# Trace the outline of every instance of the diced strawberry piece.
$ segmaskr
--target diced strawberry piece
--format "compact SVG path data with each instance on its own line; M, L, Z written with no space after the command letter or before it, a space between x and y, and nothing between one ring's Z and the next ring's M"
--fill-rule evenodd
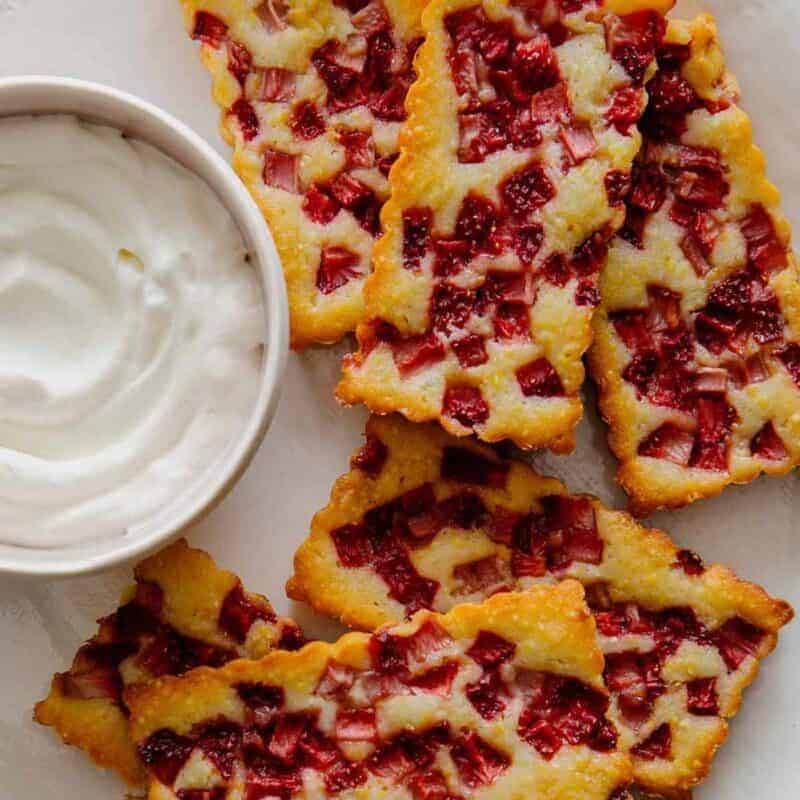
M446 697L450 696L453 683L459 670L458 662L451 661L438 666L434 667L416 676L408 682L408 686L417 693L421 692Z
M431 307L430 314L433 326L437 330L446 333L463 328L474 309L475 303L475 296L473 292L449 283L441 283L435 286L431 300Z
M718 355L726 348L734 344L734 339L736 332L736 323L724 320L706 313L700 312L695 319L695 330L698 342L711 352Z
M295 96L296 84L296 74L285 69L273 67L274 68L265 68L262 72L262 80L259 98L263 101L268 102L286 102L290 100Z
M568 127L561 126L560 137L569 154L572 164L577 165L589 158L597 151L597 143L593 132L590 126L586 124L574 124Z
M614 93L611 105L606 113L605 118L621 135L629 135L631 128L637 124L645 107L645 99L642 90L636 87L622 87Z
M728 471L728 462L729 442L734 422L738 419L736 412L725 400L712 397L701 396L698 400L698 430L689 465L696 468L717 471Z
M654 59L657 47L661 44L666 28L666 22L662 15L654 11L642 11L623 17L618 17L609 15L605 17L607 48L612 57L619 62L637 86L642 84L647 70Z
M451 647L454 643L448 632L440 625L432 620L426 620L415 633L405 639L403 647L404 656L403 663L413 669L426 664L436 656L436 654Z
M692 266L697 276L702 278L713 268L707 260L704 254L693 236L687 234L681 242L681 247L682 251Z
M263 153L264 164L262 176L265 184L269 186L293 193L298 193L297 156L267 148Z
M693 389L694 393L707 395L716 394L726 394L728 386L728 373L727 369L704 367L699 367L695 375Z
M360 568L370 564L374 554L372 543L364 525L357 523L343 525L332 531L331 536L335 545L340 563L345 567L352 568Z
M530 338L531 333L530 326L529 310L528 306L522 303L502 303L497 309L493 321L495 336L499 340L509 341Z
M638 743L631 748L631 754L637 758L644 760L669 759L671 755L671 728L669 723L663 723L642 741Z
M228 69L243 87L252 67L252 56L246 47L235 41L230 41L228 47Z
M516 651L516 645L489 631L481 631L471 646L467 651L467 655L486 669L492 669L512 659Z
M634 170L633 177L633 186L629 200L630 204L647 212L654 213L660 209L666 199L666 181L659 165L655 163L648 163Z
M598 306L600 302L600 295L594 283L587 279L581 280L576 288L575 297L576 305L593 308Z
M293 110L290 126L295 135L305 140L312 140L322 135L325 131L325 123L320 114L316 106L312 101L304 100L295 106Z
M394 354L395 362L400 373L403 377L407 377L421 369L429 367L445 358L446 354L444 346L433 332L432 332L427 334L421 334L403 339L394 346Z
M250 141L258 135L260 128L260 123L257 115L252 105L246 99L238 98L231 107L231 111L238 121L241 133L245 141Z
M267 622L275 622L277 618L274 612L262 597L246 594L240 582L226 595L221 608L219 618L219 626L227 633L240 643L245 641L251 627L259 620Z
M749 260L762 272L768 273L772 271L785 268L788 263L787 250L778 238L774 222L771 216L763 206L757 205L752 208L749 215L741 222L741 229L747 243Z
M183 789L178 792L178 800L224 800L228 789L224 786L218 786L212 789Z
M775 353L778 358L784 365L797 386L800 387L800 344L795 343L791 343Z
M647 213L636 207L629 205L626 210L626 218L621 229L618 231L618 237L640 250L644 250L644 235L649 216Z
M336 112L345 110L364 103L367 98L361 84L361 73L364 68L367 56L365 51L352 55L348 53L342 43L334 40L330 40L314 52L311 58L313 65L326 85L328 92L327 105L330 110Z
M418 270L422 259L427 251L433 216L432 209L427 208L413 208L403 211L403 263L405 268L412 270Z
M472 367L482 365L488 361L488 355L483 338L476 334L470 334L458 340L451 341L451 346L461 366L466 369Z
M560 736L556 729L547 721L540 719L525 729L522 737L537 750L542 757L549 762L562 746L562 741Z
M697 679L687 684L687 707L690 713L697 716L717 716L719 712L718 696L716 688L716 678Z
M218 17L206 11L197 11L195 15L192 38L210 46L215 48L219 48L222 42L226 39L228 31L228 25Z
M511 763L510 758L493 747L474 733L468 733L455 742L451 750L451 755L463 783L472 789L491 784L507 770Z
M600 270L606 257L608 248L607 243L607 234L604 229L591 235L580 245L576 248L573 254L571 264L573 271L581 276L589 276L597 274Z
M452 417L465 426L469 428L485 423L489 416L489 407L478 387L466 385L448 387L445 392L442 403L442 410L445 415Z
M652 711L655 700L666 689L660 677L660 666L657 653L623 652L621 653L609 653L606 658L604 677L607 688L615 697L621 712L628 722L636 726L645 721Z
M383 539L377 546L374 561L375 570L387 585L390 597L407 607L407 613L411 614L422 608L431 608L439 587L439 582L420 576L410 559L408 552L394 537Z
M372 742L377 739L377 729L374 708L366 708L362 709L339 709L336 716L335 731L336 739L340 741L356 742L361 741Z
M766 423L762 429L752 438L750 445L750 450L753 456L766 460L779 461L785 460L789 455L784 443L778 434L772 422L771 421Z
M346 152L346 162L345 167L349 169L358 168L369 168L375 165L375 152L374 143L371 135L368 131L339 129L338 134L339 140Z
M360 256L344 247L331 246L323 249L321 253L320 264L317 272L316 283L317 289L323 294L329 294L341 288L353 279L363 277L363 273L357 267L360 263Z
M558 374L546 358L540 358L518 369L516 373L517 380L524 396L529 397L534 396L551 398L565 395L564 387Z
M351 21L358 31L365 36L371 36L377 33L391 30L391 21L385 8L381 0L372 0L352 16Z
M678 71L670 70L660 70L648 84L647 89L649 97L649 104L652 110L659 113L680 114L685 115L701 105L700 99L691 85Z
M765 635L764 631L738 617L729 620L715 632L714 637L715 643L730 672L736 671L747 658L757 654Z
M284 691L281 687L255 683L241 683L235 687L239 696L252 713L255 726L264 727L275 717L285 701Z
M683 549L676 553L676 561L674 565L682 569L688 576L697 576L702 575L705 571L705 566L700 556L691 550Z
M110 699L117 702L121 699L122 687L122 682L118 671L110 666L99 666L87 671L62 673L59 678L59 686L63 695L70 698L89 699Z
M169 787L172 786L180 771L194 748L193 742L189 739L179 735L168 729L160 729L148 737L138 748L139 755L147 767L158 779L162 783Z
M466 448L456 447L445 447L443 455L441 473L442 479L492 488L505 488L509 464L498 461L493 461L474 451Z
M201 731L196 745L214 765L225 780L230 779L242 741L242 729L234 723L230 723L221 721L210 724Z
M482 247L494 232L497 224L497 211L493 203L487 197L470 193L465 196L458 213L455 228L455 234L458 239L465 240L475 249Z
M325 773L325 787L328 792L332 794L342 792L349 789L353 789L365 783L368 777L365 768L361 762L350 762L342 760Z
M565 257L561 254L553 254L543 265L541 269L542 278L554 286L563 287L567 284L571 277L569 266Z
M530 164L504 180L500 185L500 193L506 206L513 214L525 214L546 204L555 196L556 190L542 166L538 164Z
M569 124L572 119L572 110L567 85L564 81L534 95L531 101L531 120L533 124L544 125L552 123Z
M675 187L676 196L684 202L694 207L713 209L721 207L730 188L728 183L723 179L721 173L713 172L694 172L689 170L681 172Z
M255 9L258 16L268 33L272 33L283 30L287 27L287 22L288 7L284 0L266 0Z
M329 191L338 202L342 206L352 211L357 208L374 194L371 188L347 173L339 173L330 183Z
M469 106L478 101L479 90L477 72L477 63L476 54L468 42L458 42L450 52L448 57L455 87L458 94L463 97Z
M339 699L343 697L354 684L357 673L353 668L330 659L325 670L321 676L314 693L328 699Z
M364 445L354 456L351 460L351 467L356 468L361 470L374 479L379 475L388 456L388 447L376 435L369 433Z
M508 138L500 120L488 112L483 111L467 114L459 114L459 139L458 158L461 163L482 163L488 155L504 148L508 145Z
M499 674L495 669L484 673L479 680L466 686L465 691L467 698L479 714L486 720L493 720L506 709L506 703L500 696L507 696L508 691Z
M413 800L456 800L449 790L445 777L437 770L429 770L417 774L412 777L409 783L409 788L412 794Z
M454 593L464 595L479 593L488 596L508 588L510 576L506 562L495 556L488 556L481 559L457 565L453 570L453 577L458 585Z
M552 495L541 499L546 515L540 527L547 537L547 567L554 571L564 569L574 562L597 564L601 563L604 546L603 541L598 534L594 509L588 498Z
M613 206L623 204L631 189L631 176L627 173L617 170L612 170L606 174L604 182L609 204Z
M339 203L328 194L325 188L315 183L308 188L302 206L302 208L306 215L314 222L318 224L325 225L332 221L340 209Z
M261 800L265 798L289 798L302 788L302 778L298 769L293 766L288 766L266 755L255 754L250 756L246 764L247 768L243 800Z
M559 81L560 77L558 59L549 39L545 34L534 38L518 42L515 47L515 72L518 72L521 85L530 93L538 93L551 87Z

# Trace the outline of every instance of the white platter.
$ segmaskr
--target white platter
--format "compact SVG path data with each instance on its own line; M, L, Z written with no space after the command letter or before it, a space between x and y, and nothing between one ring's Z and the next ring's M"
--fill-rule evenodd
M286 600L283 590L295 548L305 535L311 514L325 503L332 481L346 468L349 454L358 443L365 415L362 410L339 410L331 395L344 347L291 356L279 412L250 469L226 501L189 536L192 543L206 548L225 566L239 572L249 587L268 594L279 611L293 613L312 635L331 637L338 629ZM156 103L186 122L222 152L226 151L217 133L217 115L209 97L209 80L183 30L177 0L0 0L0 77L30 73L67 75L108 83ZM93 619L109 612L131 573L126 568L62 583L22 583L4 579L0 585L0 800L106 800L123 797L119 781L98 771L79 753L62 747L53 734L31 723L31 704L42 696L53 670L66 668L76 646L93 631ZM796 151L800 126L800 75L796 32L800 27L800 4L795 0L707 0L702 6L718 15L729 64L740 78L745 107L754 115L757 139L769 157L771 177L783 188L787 213L800 231L800 161ZM800 472L779 480L764 480L677 513L660 515L652 521L670 531L677 541L700 552L707 561L721 561L800 607ZM711 777L696 794L696 800L798 800L800 789L800 622L789 626L733 724L731 738L717 757ZM539 468L563 478L575 490L592 492L620 507L624 500L613 481L614 463L605 445L603 427L590 410L579 431L579 445L572 457L535 456ZM681 1L681 12L694 13L700 5Z

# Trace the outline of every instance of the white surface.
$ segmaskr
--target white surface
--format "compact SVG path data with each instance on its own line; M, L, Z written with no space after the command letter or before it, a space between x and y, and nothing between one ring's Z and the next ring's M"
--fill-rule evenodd
M118 563L151 550L211 509L233 485L249 463L275 413L288 351L288 317L283 276L275 247L256 204L226 162L203 138L170 114L130 94L115 89L74 78L0 78L0 115L63 112L81 115L96 122L112 125L137 140L149 143L206 181L236 222L264 288L265 345L258 394L241 429L221 456L214 470L207 470L167 506L119 536L112 535L64 548L37 550L0 543L0 574L6 572L22 575L77 575Z
M331 483L346 467L349 453L358 442L364 415L360 410L339 410L331 396L343 347L291 356L285 389L277 417L249 471L230 497L190 535L191 542L207 548L225 565L239 572L250 587L269 593L279 611L291 610L282 590L290 571L292 553L307 531L309 518L326 500ZM176 114L224 152L216 131L216 113L209 99L209 80L181 26L177 0L0 0L0 76L28 72L62 73L102 81L139 94ZM76 645L93 630L92 619L109 611L129 572L122 569L104 575L56 584L40 583L26 588L4 579L0 591L0 799L106 800L122 797L118 781L99 774L81 755L61 747L51 733L30 723L30 706L43 694L52 670L65 668ZM719 15L731 67L740 75L745 106L755 114L758 139L770 157L771 174L784 188L787 208L795 224L800 223L800 163L795 152L800 120L800 72L797 68L796 30L800 27L800 4L795 0L708 0L706 7ZM781 480L763 481L655 520L682 544L698 550L707 560L722 561L800 607L800 473ZM749 690L728 742L717 758L712 776L696 794L696 800L796 800L800 795L800 686L795 665L800 661L800 623L788 628L757 684ZM623 499L613 483L613 461L605 447L603 427L593 418L581 424L578 450L567 459L543 455L534 459L544 469L562 476L574 489L594 492L619 506ZM332 634L335 629L297 607L291 609L312 634Z

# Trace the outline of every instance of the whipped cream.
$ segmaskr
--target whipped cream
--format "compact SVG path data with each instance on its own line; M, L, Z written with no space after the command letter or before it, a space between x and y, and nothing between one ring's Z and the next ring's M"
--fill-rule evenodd
M63 546L102 536L127 534L189 490L231 447L254 407L259 387L265 331L262 295L257 273L247 262L244 242L229 213L204 182L149 145L126 139L118 131L62 115L0 119L0 543L31 547Z

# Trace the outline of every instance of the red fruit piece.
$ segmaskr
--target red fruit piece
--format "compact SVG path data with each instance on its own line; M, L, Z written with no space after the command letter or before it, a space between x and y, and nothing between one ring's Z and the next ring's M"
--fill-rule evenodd
M335 545L340 563L345 567L352 568L359 568L369 565L373 556L373 548L365 527L361 524L355 523L342 526L332 531L331 536Z
M479 112L459 114L459 139L458 158L461 163L479 163L484 161L488 155L506 147L509 142L507 121L487 110Z
M719 712L718 700L718 696L716 688L716 678L697 679L687 684L687 707L690 713L697 716L717 716Z
M778 238L773 219L762 205L757 205L752 208L749 215L741 222L741 229L747 243L749 260L762 272L766 273L785 268L788 263L787 250Z
M414 677L408 684L416 693L422 692L445 697L450 696L452 689L452 685L459 670L458 662L451 661L428 670Z
M494 488L505 488L509 464L492 460L474 451L459 447L445 447L441 467L441 479Z
M666 28L666 22L662 15L654 11L642 11L623 17L609 15L605 17L607 48L612 57L622 65L635 84L642 85L647 70L654 59L656 50L661 44Z
M418 270L422 259L427 251L433 216L432 209L427 208L413 208L403 211L403 261L404 267L413 271Z
M496 229L497 223L497 211L493 203L486 197L470 193L465 196L458 213L455 228L455 235L458 239L466 240L471 249L476 250L481 249Z
M750 445L750 450L752 455L765 460L780 461L785 460L788 456L788 452L782 440L775 429L774 425L771 421L766 423L762 429L752 438Z
M547 176L543 167L538 164L530 164L504 180L500 185L500 193L506 206L514 214L525 214L543 206L555 196L557 190Z
M543 125L554 123L565 125L570 123L572 119L572 112L568 90L566 83L562 82L552 87L538 93L531 99L531 122L535 125Z
M467 651L467 655L486 669L493 669L512 659L516 651L516 645L489 631L481 631L471 646Z
M691 550L683 549L676 553L676 561L674 565L682 569L688 576L697 576L702 575L705 571L705 566L700 556Z
M631 87L623 87L614 93L611 105L606 113L605 118L621 135L629 135L631 128L637 124L644 109L644 96L641 88Z
M538 93L551 87L560 80L558 59L549 39L545 34L540 36L516 43L514 70L525 92L530 93Z
M717 172L696 172L688 170L681 172L674 189L678 199L695 208L715 209L721 207L730 188L728 183L722 178L722 174Z
M660 70L648 84L647 88L650 108L658 113L679 114L685 115L700 106L702 102L689 82L678 71Z
M269 186L293 193L298 193L297 156L270 149L266 149L263 154L264 164L262 176L265 184Z
M476 334L469 334L462 338L451 342L451 346L462 368L466 369L484 364L488 361L488 355L485 344L484 339Z
M640 759L645 760L668 759L671 757L671 729L669 723L664 723L658 727L646 738L631 748L631 754Z
M368 777L366 770L362 763L342 760L338 762L330 769L325 774L325 787L328 792L332 794L355 788L366 782Z
M198 11L195 15L194 27L191 37L217 49L221 45L222 41L227 37L228 27L226 23L216 16L208 12L202 11Z
M589 158L597 151L597 143L591 127L586 124L574 124L571 126L561 128L560 137L569 155L572 164L577 165Z
M732 429L737 419L736 411L721 398L700 396L697 403L698 427L696 439L689 463L691 467L715 471L728 471L728 454Z
M330 40L314 52L310 59L328 89L327 105L330 111L335 112L342 111L363 103L366 99L361 76L365 63L365 53L353 55L348 53L344 44L335 40Z
M649 435L639 446L637 455L666 460L681 466L688 466L694 446L695 438L693 434L680 428L672 423L665 423Z
M121 700L122 688L122 682L118 670L110 666L97 666L92 669L76 673L64 673L60 675L59 684L61 692L65 697L84 699L99 699L104 698L111 699L117 702Z
M228 69L243 87L252 67L252 57L249 51L246 47L235 41L231 41L228 46Z
M377 729L374 708L366 708L362 709L339 709L336 716L335 729L336 740L353 742L360 741L371 742L377 740Z
M658 653L623 652L607 654L604 675L606 686L615 697L620 710L627 721L636 727L645 721L652 711L655 700L666 690L660 675L661 666Z
M285 701L284 690L280 687L256 683L241 683L235 687L238 694L247 707L252 712L254 724L259 727L264 727L275 717Z
M604 182L609 204L613 206L623 204L629 193L631 188L631 176L627 173L613 169L606 174Z
M748 657L755 656L760 647L765 635L763 631L740 618L736 617L729 620L715 632L714 637L715 642L730 672L736 671Z
M317 289L323 294L330 294L345 285L353 279L362 277L362 272L355 268L360 264L360 257L346 248L337 246L323 248L317 274L316 283Z
M295 94L296 84L296 74L281 68L265 68L262 72L261 84L259 97L262 101L269 102L285 102L293 98Z
M312 101L304 100L295 106L293 110L290 126L295 135L305 140L312 140L325 133L325 123L316 106Z
M792 343L776 352L776 355L786 368L797 386L800 387L800 344Z
M264 0L256 9L256 13L269 34L271 33L283 30L287 27L286 21L288 13L288 8L285 0Z
M326 189L318 184L314 183L308 189L302 205L303 212L314 222L318 224L325 225L332 221L340 209L340 204L327 193Z
M632 188L629 199L629 204L649 213L655 213L660 209L666 198L666 180L658 164L648 163L634 169Z
M260 127L259 119L252 105L246 99L238 98L231 107L231 111L238 121L241 132L245 141L250 141L258 135Z
M463 425L470 428L485 423L489 416L489 408L478 387L466 385L460 386L451 386L446 389L442 403L442 410L444 414L455 419Z
M357 674L356 670L351 667L332 660L329 660L314 692L323 697L330 699L341 699L354 684Z
M194 748L194 743L189 739L179 735L168 729L160 729L148 737L138 748L139 755L150 771L157 777L159 781L167 786L171 786Z
M530 338L531 332L528 306L522 303L501 303L497 309L493 321L494 332L497 339L507 341Z
M540 358L518 369L516 375L519 385L524 396L529 397L533 396L551 398L565 395L564 387L558 374L546 358Z
M361 449L355 454L351 460L351 467L356 468L361 470L374 479L379 475L385 463L388 456L388 447L378 437L373 434L367 434L367 440Z
M451 755L463 783L472 789L491 784L506 771L511 762L508 756L493 747L474 733L469 733L457 739L451 750Z
M487 596L509 589L510 574L506 562L495 556L489 556L485 558L457 565L453 570L453 577L458 585L453 594L465 595L478 593Z
M479 714L486 720L493 720L506 709L506 702L500 697L509 695L507 689L499 674L495 669L484 673L479 680L466 686L465 691L467 698Z
M339 140L346 152L346 162L345 167L349 169L360 168L369 168L375 165L375 151L374 144L371 134L367 131L341 129L337 132Z
M426 334L420 334L402 339L393 346L395 362L402 377L408 377L421 369L429 367L443 360L446 355L445 348L434 332Z
M219 722L208 725L201 731L196 745L214 765L225 780L230 779L242 740L242 729L234 723Z
M409 785L413 800L456 800L455 796L450 793L445 777L437 770L429 770L416 774L411 779Z
M463 328L474 309L475 303L474 293L449 283L441 283L435 286L431 300L430 314L433 326L436 330L446 333Z
M226 595L221 608L219 618L219 627L240 643L246 640L249 630L256 621L275 622L277 617L264 600L253 595L246 595L240 582Z

